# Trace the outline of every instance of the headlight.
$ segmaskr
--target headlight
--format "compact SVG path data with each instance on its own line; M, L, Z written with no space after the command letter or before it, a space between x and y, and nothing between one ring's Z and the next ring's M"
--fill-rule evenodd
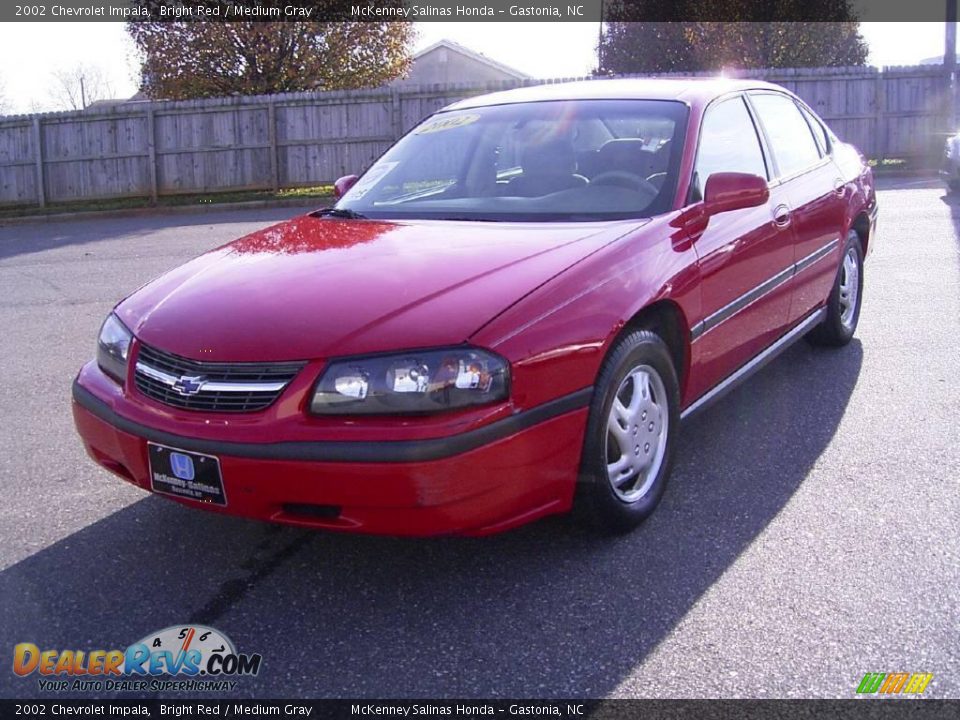
M354 359L335 360L328 365L318 381L310 408L312 413L326 415L355 415L413 413L432 413L501 401L509 396L509 366L507 361L487 351L466 347L421 351Z
M129 351L132 338L132 334L114 314L110 314L103 324L100 331L97 350L97 361L101 370L121 384L125 381Z

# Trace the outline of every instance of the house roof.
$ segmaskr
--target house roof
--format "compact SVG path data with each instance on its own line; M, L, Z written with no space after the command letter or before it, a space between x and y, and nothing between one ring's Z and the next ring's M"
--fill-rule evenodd
M483 54L448 39L441 39L441 40L421 50L413 55L411 59L416 60L438 49L443 48L459 53L476 61L487 65L496 69L517 79L530 79L530 76L516 69L499 62Z

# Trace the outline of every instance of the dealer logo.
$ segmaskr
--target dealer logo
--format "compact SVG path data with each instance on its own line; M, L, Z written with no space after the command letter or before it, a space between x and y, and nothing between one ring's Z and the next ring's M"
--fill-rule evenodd
M904 672L882 673L867 673L864 676L856 690L856 694L902 695L919 695L923 693L934 676L930 673L912 673Z
M42 650L34 643L21 643L14 646L13 672L22 677L37 674L41 691L85 691L232 690L236 685L235 677L258 675L262 662L262 655L241 653L225 634L213 628L200 625L177 625L150 634L122 650ZM178 680L159 680L170 675Z
M190 456L176 452L171 452L169 457L172 471L177 478L186 481L191 481L195 479L195 469L193 461Z

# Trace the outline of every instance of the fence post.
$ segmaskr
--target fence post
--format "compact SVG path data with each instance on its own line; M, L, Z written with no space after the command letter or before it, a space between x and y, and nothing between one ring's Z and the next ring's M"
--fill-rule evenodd
M155 128L155 114L152 104L147 106L146 115L146 129L148 148L148 169L150 185L150 202L155 204L158 200L158 172L156 151Z
M41 124L40 117L33 117L33 141L35 149L35 176L38 202L41 209L46 206L43 152Z
M947 95L949 99L947 109L946 123L950 133L955 133L957 88L956 65L957 35L956 30L958 9L956 0L947 0L946 5L945 40L945 48L943 64L944 73L947 78Z
M886 158L887 146L886 99L886 72L878 72L876 76L875 85L875 130L877 163L880 164Z
M280 187L279 168L279 163L278 154L279 150L277 138L276 111L275 101L271 99L268 103L267 107L268 113L268 139L270 147L270 167L272 187L274 191L278 191Z
M394 142L399 139L402 133L402 124L401 101L400 90L396 87L392 87L390 91L391 93L391 129Z

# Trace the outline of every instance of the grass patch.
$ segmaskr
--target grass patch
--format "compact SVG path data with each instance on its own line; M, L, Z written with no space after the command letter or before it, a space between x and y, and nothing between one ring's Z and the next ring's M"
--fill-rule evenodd
M224 192L220 193L175 195L162 197L154 204L147 198L125 198L48 204L45 208L29 205L0 207L0 218L5 218L77 212L122 210L128 209L174 207L187 206L202 206L251 201L273 201L318 199L318 205L333 199L333 185L292 188L278 190Z

